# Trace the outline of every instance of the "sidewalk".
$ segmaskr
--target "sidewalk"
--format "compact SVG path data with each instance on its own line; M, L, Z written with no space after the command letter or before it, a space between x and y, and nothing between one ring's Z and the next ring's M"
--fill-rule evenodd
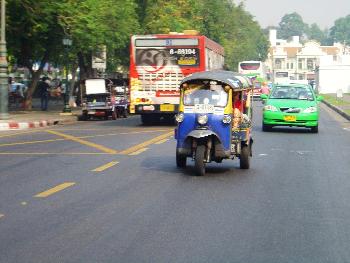
M77 121L77 116L81 114L81 108L72 108L72 112L71 115L62 115L64 104L62 100L50 100L48 106L48 110L43 112L40 108L40 99L33 98L33 107L31 111L27 111L21 108L20 105L9 105L9 119L5 120L0 120L0 131L7 130L13 130L34 128L62 124L71 123Z
M7 130L25 129L32 128L43 127L53 125L63 124L68 123L72 123L77 121L77 116L81 114L81 108L72 108L72 115L62 115L62 111L64 107L63 101L49 101L48 111L41 111L40 106L40 99L33 99L33 107L32 111L26 111L22 109L16 107L12 104L9 110L9 120L0 120L0 131ZM337 98L335 94L325 94L321 95L324 97L323 103L350 121L350 93L344 94L342 98Z
M322 95L324 98L323 103L341 115L345 118L350 121L350 93L344 93L342 98L337 98L336 94L335 93L333 94L322 94Z

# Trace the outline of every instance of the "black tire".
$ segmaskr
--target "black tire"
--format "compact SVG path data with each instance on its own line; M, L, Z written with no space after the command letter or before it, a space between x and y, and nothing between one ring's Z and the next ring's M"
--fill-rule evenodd
M127 109L124 109L123 112L123 118L127 118L128 117L128 113Z
M243 169L249 169L250 165L250 147L247 145L243 145L241 149L240 160L240 168Z
M141 116L141 121L143 125L150 125L152 123L152 119L151 117L153 116L146 114L142 115Z
M178 168L184 168L186 167L186 163L187 157L183 155L180 155L177 151L176 153L176 164Z
M311 132L314 133L318 133L318 124L317 126L311 127Z
M196 149L195 158L195 163L196 175L201 176L203 176L205 173L205 165L204 161L205 153L205 146L203 145L198 145Z
M266 132L267 131L271 131L272 126L268 125L263 123L262 126L262 131Z

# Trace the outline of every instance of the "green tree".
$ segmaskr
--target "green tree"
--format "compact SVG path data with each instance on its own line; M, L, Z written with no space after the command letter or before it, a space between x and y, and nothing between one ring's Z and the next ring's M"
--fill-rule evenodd
M330 36L334 41L346 44L346 45L350 45L350 15L347 16L342 18L340 18L336 20L334 25L330 30Z
M31 101L36 85L46 63L50 61L55 53L59 52L62 48L61 43L57 42L57 39L62 39L63 32L58 23L58 18L56 4L48 0L34 1L36 0L8 0L7 11L8 16L7 23L7 38L9 55L15 57L14 62L18 65L27 67L33 77L27 93L26 108L31 109ZM33 70L35 64L39 65L38 70Z
M144 29L144 33L149 34L165 33L174 32L181 32L187 29L195 29L192 25L198 25L200 22L194 11L198 10L198 1L194 0L174 0L170 1L154 0L149 0L146 4L141 0L144 9L145 7L145 14L140 16L143 20L141 21Z
M308 39L313 40L315 40L319 42L320 43L324 43L327 37L326 32L327 31L322 31L316 23L314 23L310 25L307 30L307 35Z
M279 28L278 35L279 33L279 38L286 39L293 36L298 36L302 37L306 30L306 24L304 23L302 18L298 13L294 12L294 13L284 15L281 20L279 24L280 30Z

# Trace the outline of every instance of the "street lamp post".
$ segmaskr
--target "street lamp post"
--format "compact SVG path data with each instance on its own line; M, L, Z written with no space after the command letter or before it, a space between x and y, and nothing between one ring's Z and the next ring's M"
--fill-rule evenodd
M64 38L63 40L63 44L65 48L66 58L66 84L64 100L64 107L63 112L66 113L71 113L71 109L69 105L70 87L68 79L68 49L72 44L72 40L68 38Z
M6 16L5 7L5 0L1 0L1 24L0 45L0 119L7 119L9 118L8 113L8 76L7 51L6 47L5 30L5 14Z

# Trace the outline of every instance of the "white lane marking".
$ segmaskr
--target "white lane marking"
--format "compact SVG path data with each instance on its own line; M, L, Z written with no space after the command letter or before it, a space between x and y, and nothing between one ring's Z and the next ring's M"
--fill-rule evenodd
M268 156L268 154L262 153L263 154L259 154L259 156Z

